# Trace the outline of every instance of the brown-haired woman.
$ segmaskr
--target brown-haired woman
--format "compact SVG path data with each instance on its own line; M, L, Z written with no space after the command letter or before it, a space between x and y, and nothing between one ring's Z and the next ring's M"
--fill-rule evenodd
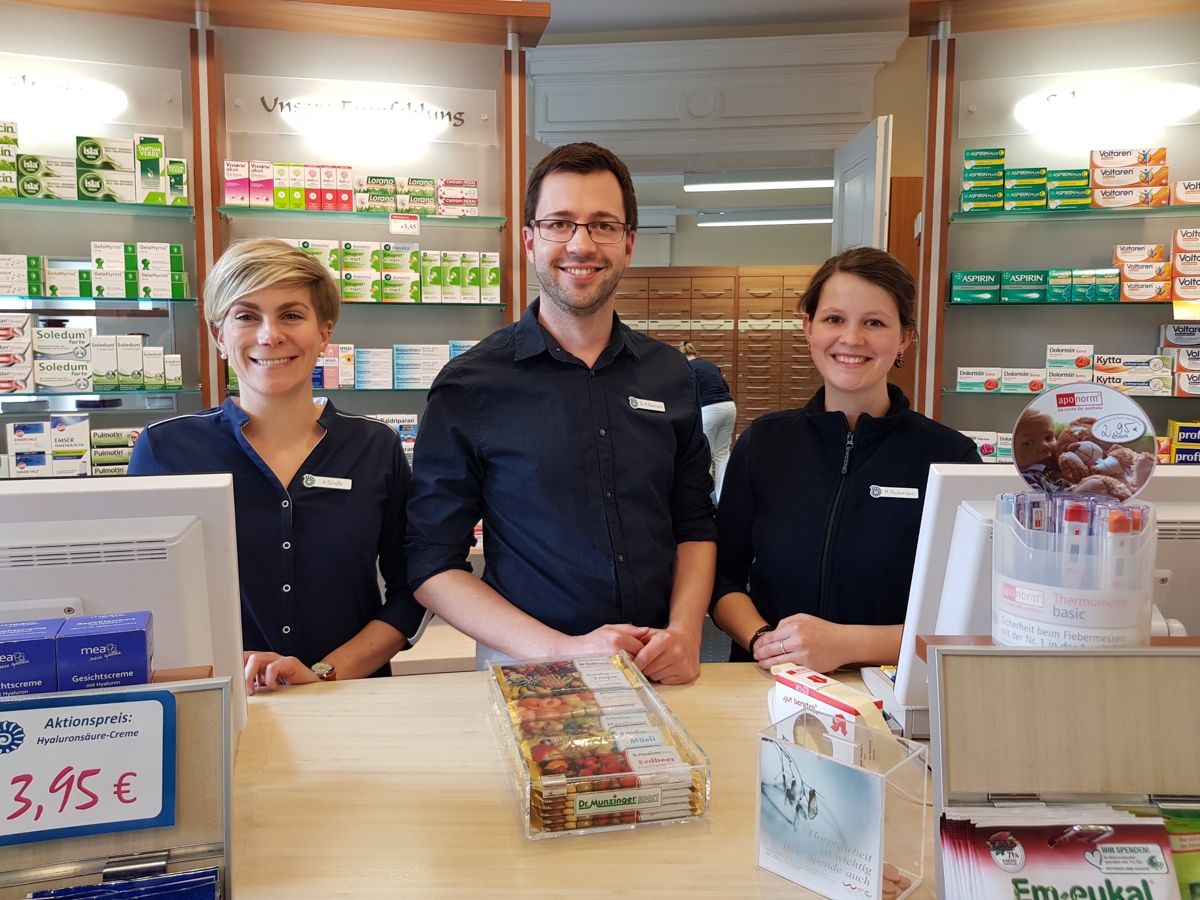
M904 353L915 339L915 286L910 272L890 254L873 248L853 248L827 260L813 278L799 306L812 358L825 383L806 407L762 416L738 438L727 470L718 516L720 538L712 617L734 641L730 661L756 661L764 668L787 662L826 672L850 663L893 664L897 661L929 467L934 462L980 462L974 441L911 410L901 390L887 383L889 369L903 364Z

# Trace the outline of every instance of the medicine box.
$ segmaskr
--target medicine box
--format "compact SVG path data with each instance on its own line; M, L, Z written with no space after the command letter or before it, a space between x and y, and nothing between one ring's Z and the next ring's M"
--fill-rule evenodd
M436 215L446 217L455 217L478 216L478 206L472 206L444 205L440 204L436 207Z
M56 692L58 688L55 639L65 621L61 618L0 623L0 697Z
M111 138L87 136L76 136L75 141L75 156L77 168L126 173L134 173L135 167L134 143L132 139Z
M337 211L337 172L335 166L320 166L320 210L325 211Z
M305 188L305 178L306 166L296 163L289 163L289 208L293 210L304 210L306 205Z
M340 277L341 295L343 302L380 302L380 274L372 271L357 271L343 270Z
M67 620L59 631L56 641L57 668L60 687L65 690L96 689L149 683L153 677L154 642L152 612L139 612L77 617Z
M1046 374L1046 369L1016 369L1002 368L1001 373L1001 393L1018 393L1027 394L1040 393L1045 390Z
M1169 460L1171 464L1180 465L1200 465L1200 448L1182 447L1171 446Z
M1120 285L1120 302L1168 302L1172 300L1172 286L1170 281L1150 281L1142 282L1121 280Z
M148 391L153 390L162 390L165 384L164 351L163 347L153 347L147 346L142 348L142 361L144 389Z
M1200 422L1184 422L1173 420L1168 420L1168 432L1170 444L1195 447L1200 448Z
M163 135L152 135L135 133L133 138L135 163L135 201L141 204L166 205L167 199L165 161L165 144Z
M1195 303L1200 301L1200 276L1177 276L1172 279L1172 300Z
M103 448L93 448L90 452L92 465L128 465L133 451L133 447L105 447Z
M119 389L123 391L139 391L144 389L143 364L142 360L143 338L139 335L116 335L116 343L118 382Z
M89 452L78 455L68 456L61 456L57 455L52 457L50 473L51 477L89 477L91 468Z
M1073 270L1069 269L1049 269L1047 273L1047 302L1056 303L1071 302L1072 296Z
M90 243L90 258L94 274L101 272L115 272L136 271L139 267L139 245L135 243L112 242L106 241L95 241ZM147 244L142 246L151 247L160 245ZM182 245L173 245L178 247Z
M37 452L48 453L52 452L50 432L50 426L48 422L11 422L5 424L6 451L10 454L20 452Z
M458 341L452 340L448 342L448 348L449 358L452 359L465 353L480 342L473 340Z
M1171 354L1174 359L1174 372L1200 372L1200 347L1184 347L1172 349Z
M272 166L272 204L275 209L290 209L290 167L288 163L274 162Z
M33 329L32 346L35 359L50 360L66 359L83 360L90 360L92 332L90 328L75 329L63 328L46 328L41 327Z
M1026 187L1037 187L1046 188L1048 169L1040 167L1030 168L1004 168L1004 187L1006 191L1013 188Z
M1013 463L1013 456L1012 443L1013 437L1012 433L998 433L996 437L996 463Z
M1171 263L1173 276L1200 275L1200 252L1185 252L1181 251L1174 254Z
M79 169L77 177L77 199L81 201L102 202L136 203L136 179L133 172Z
M224 205L231 207L249 207L250 191L249 162L242 160L228 160L224 161Z
M51 454L47 452L20 452L8 455L8 462L9 478L51 477Z
M381 242L371 242L344 241L341 246L341 267L343 271L370 272L381 272Z
M28 339L19 341L0 341L0 370L18 367L31 366L33 357L31 343Z
M970 212L995 212L1004 210L1004 191L1001 187L992 189L964 190L960 196L960 211L965 213Z
M419 274L412 272L390 272L386 271L380 274L380 298L382 302L391 303L421 303L421 290Z
M22 198L52 200L69 200L73 201L78 199L78 189L77 178L73 176L68 178L32 176L19 176L12 172L16 181L16 195Z
M1096 371L1093 382L1111 387L1132 396L1168 396L1172 394L1173 377L1171 371L1155 373L1142 369L1109 374Z
M1048 270L1006 270L1001 273L1001 281L1000 298L1001 302L1017 302L1021 303L1046 302L1048 290Z
M1126 149L1092 150L1090 157L1090 168L1145 166L1154 166L1165 165L1167 161L1167 148L1144 148L1142 149Z
M1114 247L1113 266L1119 266L1125 263L1138 262L1164 262L1164 245L1160 244L1153 245L1137 244L1119 244Z
M381 251L380 259L382 272L412 273L420 276L420 248L418 243L401 243L385 242L380 245Z
M355 345L348 343L343 343L329 346L337 348L339 387L344 388L353 388L355 384L355 368L357 356Z
M394 195L377 193L358 192L354 193L354 209L360 212L391 213L396 211L396 199Z
M1200 397L1200 373L1194 372L1180 372L1175 375L1174 384L1174 396L1189 397Z
M441 299L443 303L461 303L461 280L460 253L456 251L443 251L440 258L441 274Z
M128 466L124 465L95 465L91 467L91 477L123 476L128 474Z
M437 251L424 250L420 252L421 264L421 289L422 303L442 303L442 276L441 253Z
M976 167L1002 168L1005 161L1005 148L972 148L964 151L964 168L969 169Z
M1165 348L1194 347L1200 346L1200 324L1181 322L1165 323L1160 326L1159 346Z
M461 283L460 290L460 302L467 303L481 303L481 288L480 253L475 251L462 251L459 262Z
M1141 262L1137 263L1125 263L1120 268L1120 276L1122 280L1137 281L1170 281L1172 276L1172 264L1168 262Z
M189 206L189 194L187 168L187 163L185 159L166 159L167 205L178 206Z
M0 369L0 396L10 394L29 394L35 392L35 386L33 380L32 365L27 366L16 366Z
M1092 208L1146 208L1169 205L1170 187L1145 187L1093 188Z
M985 368L957 367L956 391L960 393L995 393L1000 391L1001 384L1000 382L1002 370L998 367L994 368L984 367Z
M249 186L249 208L270 208L274 206L274 166L271 161L251 160L246 163Z
M136 268L143 272L184 272L184 267L183 249L181 244L165 243L154 243L138 242L135 246Z
M51 414L49 428L51 443L51 452L56 456L76 456L87 453L90 448L90 420L88 414Z
M1118 269L1096 269L1095 274L1095 289L1094 296L1095 302L1120 302L1120 273Z
M0 197L14 197L18 196L18 179L16 171L11 169L0 168Z
M1003 169L980 168L964 169L962 175L961 186L963 191L1002 189L1004 184Z
M91 271L84 269L52 267L46 269L44 273L45 279L43 287L44 296L55 298L87 297L92 295Z
M90 433L90 440L92 449L133 447L142 429L134 428L109 428L107 429L93 429Z
M33 376L35 391L39 393L92 393L91 360L66 359L34 359Z
M114 391L119 389L117 357L117 337L113 335L94 335L91 342L93 385L93 389L98 392Z
M1170 373L1174 365L1172 357L1164 354L1096 354L1094 358L1094 369L1096 373L1112 374L1132 372L1140 372L1144 374Z
M1089 168L1082 169L1070 169L1046 170L1046 184L1048 191L1066 188L1087 188L1091 186L1091 177Z
M163 390L183 390L182 364L182 355L176 354L164 353L163 357L164 377Z
M30 177L39 178L58 178L75 180L77 172L74 157L45 156L32 154L17 154L15 161L15 168L18 178Z
M1165 166L1145 166L1110 168L1092 168L1091 173L1091 187L1096 188L1139 187L1169 186L1169 167Z
M501 304L501 281L500 254L491 252L480 252L480 295L481 303L488 304Z
M299 240L298 249L325 265L336 277L340 271L341 245L337 240Z
M996 446L997 434L993 432L971 431L960 432L974 441L981 458L986 463L996 463Z
M1049 344L1046 348L1047 370L1067 370L1083 376L1077 380L1090 380L1090 376L1093 366L1093 345L1081 345Z
M138 292L137 296L141 299L186 299L188 292L187 274L183 272L155 271L142 271L138 273Z
M951 303L997 303L1000 299L1001 272L997 271L953 271L951 275Z
M1200 228L1183 228L1174 230L1172 247L1173 255L1181 253L1200 253Z
M1064 211L1091 208L1092 189L1088 187L1072 187L1068 188L1047 188L1047 210L1059 210Z
M1022 186L1013 188L1005 187L1004 192L1003 209L1008 212L1033 211L1045 209L1047 204L1047 191L1045 187L1030 187Z
M303 171L304 210L320 210L322 197L321 190L321 167L305 165Z
M394 198L398 192L397 187L397 179L392 176L366 175L356 175L353 179L353 188L355 192L389 195Z
M1176 181L1171 184L1171 198L1170 202L1172 206L1181 206L1200 205L1200 181Z

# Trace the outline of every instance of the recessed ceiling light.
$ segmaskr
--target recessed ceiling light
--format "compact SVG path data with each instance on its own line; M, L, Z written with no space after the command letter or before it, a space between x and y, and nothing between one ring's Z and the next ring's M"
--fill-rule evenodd
M717 183L707 184L684 184L684 192L690 192L754 191L761 190L785 190L819 188L832 188L835 184L834 179L819 179L815 180L803 180Z
M832 224L833 218L809 219L776 219L754 220L734 220L726 221L715 219L702 218L697 223L698 227L732 227L770 225L797 225Z

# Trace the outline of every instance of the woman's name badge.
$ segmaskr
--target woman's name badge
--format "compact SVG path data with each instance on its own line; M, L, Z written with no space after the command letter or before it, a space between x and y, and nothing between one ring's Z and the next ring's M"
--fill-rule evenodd
M870 497L879 498L919 499L919 489L908 487L891 487L870 485Z
M353 480L349 479L324 477L307 474L301 479L305 488L323 488L339 490L351 490Z

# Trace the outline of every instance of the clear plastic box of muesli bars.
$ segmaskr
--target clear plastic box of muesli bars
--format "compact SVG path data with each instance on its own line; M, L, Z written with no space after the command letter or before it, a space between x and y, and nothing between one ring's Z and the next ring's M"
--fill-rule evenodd
M620 655L563 660L488 661L491 713L528 838L534 839L700 821L708 816L710 769L708 757L663 702L626 653Z

